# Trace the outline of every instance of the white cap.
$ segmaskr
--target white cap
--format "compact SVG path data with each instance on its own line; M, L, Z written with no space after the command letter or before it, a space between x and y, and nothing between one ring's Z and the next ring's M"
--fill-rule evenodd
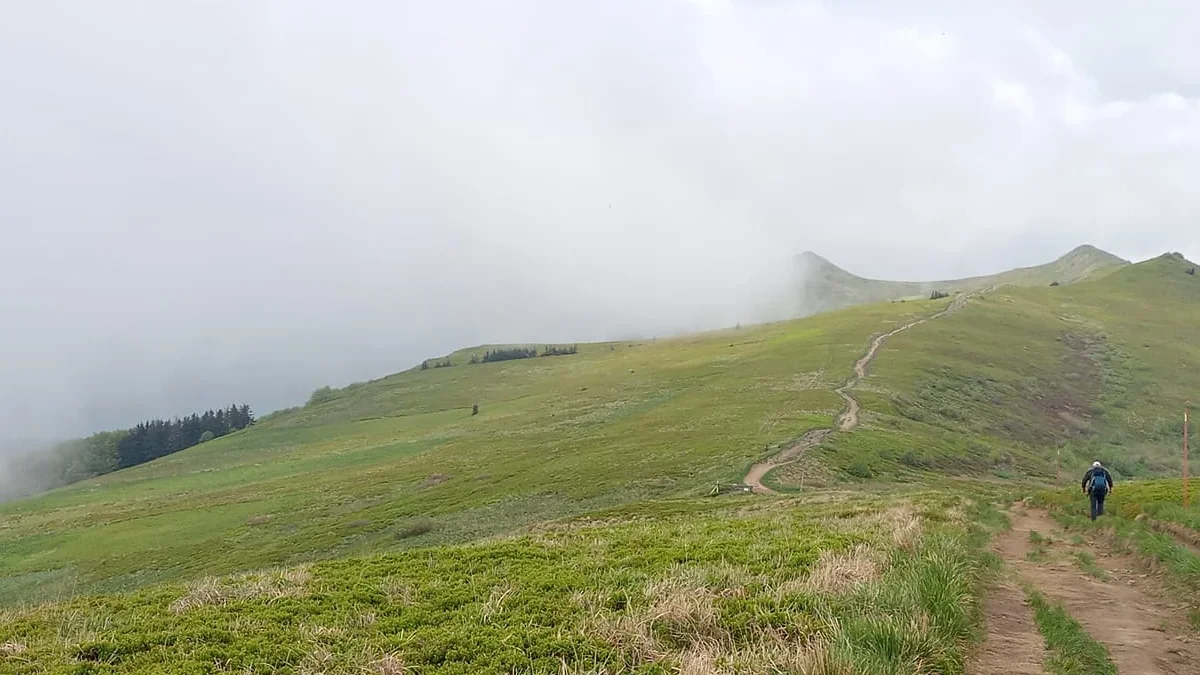
M1094 469L1095 468L1099 468L1101 467L1101 463L1099 461L1095 461L1093 464Z

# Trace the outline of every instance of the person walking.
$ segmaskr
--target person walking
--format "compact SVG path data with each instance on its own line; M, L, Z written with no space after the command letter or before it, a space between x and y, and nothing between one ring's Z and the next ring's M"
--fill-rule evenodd
M1103 515L1105 500L1108 495L1113 489L1113 479L1110 473L1103 467L1099 461L1095 461L1090 469L1085 473L1081 486L1085 494L1090 496L1090 517L1093 522L1098 516Z

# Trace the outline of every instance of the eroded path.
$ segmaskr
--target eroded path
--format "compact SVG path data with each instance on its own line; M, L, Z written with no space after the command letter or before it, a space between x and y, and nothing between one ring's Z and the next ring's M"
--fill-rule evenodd
M984 604L984 611L987 633L979 654L967 669L967 675L1042 675L1046 656L1044 642L1035 622L1033 612L1026 600L1025 593L1014 580L1006 580L989 592Z
M1106 644L1120 673L1143 675L1200 675L1200 646L1193 641L1181 607L1173 603L1159 581L1134 557L1090 544L1079 538L1068 536L1045 512L1016 506L1009 512L1013 528L997 537L996 550L1009 568L1015 571L1016 582L1030 585L1055 602L1061 604L1095 640ZM1042 657L1040 646L1031 642L1031 613L1017 609L1012 585L995 589L996 598L984 607L989 639L972 673L1041 672L1028 669ZM1077 558L1091 556L1104 579L1087 574ZM1009 654L1009 661L1027 669L1008 668L1004 659L996 660L1001 654ZM1032 542L1031 531L1044 538L1040 544ZM998 669L989 669L988 662L995 662Z
M960 294L947 308L934 314L901 326L889 332L876 336L871 342L869 349L855 364L854 377L834 391L845 400L845 408L838 418L836 429L843 432L853 430L859 423L861 405L851 392L867 376L868 368L887 339L895 335L953 312L965 305L970 296ZM819 429L810 431L784 450L762 462L753 465L743 481L759 494L775 494L773 490L762 483L763 477L773 469L796 460L807 450L821 444L835 429Z
M808 432L786 449L766 460L752 466L745 478L744 483L751 486L754 492L762 494L775 494L774 490L764 485L761 481L768 472L777 467L788 463L798 458L806 451L820 444L832 433L833 429L816 429Z

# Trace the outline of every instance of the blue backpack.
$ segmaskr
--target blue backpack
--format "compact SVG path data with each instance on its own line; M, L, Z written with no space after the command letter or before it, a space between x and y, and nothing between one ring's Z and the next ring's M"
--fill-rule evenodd
M1095 492L1106 493L1108 489L1108 481L1105 473L1101 471L1102 472L1095 472L1091 480L1091 491Z

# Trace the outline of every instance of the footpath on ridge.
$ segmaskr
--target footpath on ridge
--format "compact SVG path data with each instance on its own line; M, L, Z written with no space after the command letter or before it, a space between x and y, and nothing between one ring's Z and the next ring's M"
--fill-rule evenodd
M838 418L835 427L811 430L785 449L769 458L752 466L743 481L754 493L775 495L775 491L763 484L762 479L773 469L797 460L808 450L822 444L834 431L847 432L858 426L861 409L861 405L851 392L867 375L869 367L888 338L961 309L969 301L970 295L960 294L947 308L929 316L910 322L891 331L877 336L872 340L869 349L855 364L854 375L848 382L834 391L845 400L845 408Z

